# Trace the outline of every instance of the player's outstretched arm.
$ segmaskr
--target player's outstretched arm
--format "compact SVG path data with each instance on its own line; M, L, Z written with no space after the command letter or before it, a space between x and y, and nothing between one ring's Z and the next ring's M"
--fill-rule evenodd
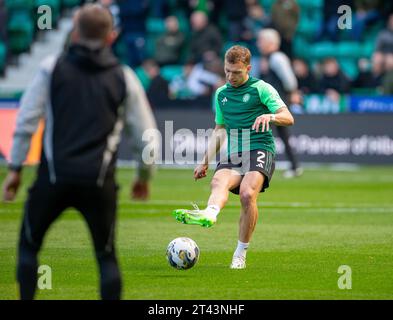
M56 61L55 57L52 56L45 59L42 63L38 72L31 83L27 87L21 99L18 115L16 121L16 126L13 137L13 141L9 166L9 170L2 187L2 200L7 202L15 199L18 190L21 183L21 176L22 166L27 156L30 147L32 135L36 132L39 122L45 115L45 107L49 99L49 91L50 75Z
M251 129L257 132L261 131L262 132L268 131L270 127L271 122L272 123L278 126L290 126L294 124L294 119L292 115L286 106L282 106L284 107L279 108L276 113L272 114L264 114L256 118L256 119Z
M206 177L207 170L209 166L209 162L215 157L217 153L220 149L222 144L225 139L226 135L225 126L223 125L216 125L215 130L214 128L210 141L209 139L208 147L203 158L202 163L197 166L194 171L194 180L200 179Z
M130 194L132 198L140 200L146 200L149 196L149 186L154 170L154 159L156 158L159 142L157 125L145 92L140 82L134 72L129 67L124 67L124 71L127 88L127 96L125 100L125 120L130 136L138 163L137 178L131 187ZM152 139L143 139L145 134ZM148 159L143 158L145 153ZM144 153L145 150L151 151Z

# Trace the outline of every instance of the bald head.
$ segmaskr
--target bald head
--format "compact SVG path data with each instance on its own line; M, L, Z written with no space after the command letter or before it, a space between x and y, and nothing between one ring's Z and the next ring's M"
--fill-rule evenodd
M77 11L74 18L75 27L76 33L77 31L79 41L86 44L104 45L113 30L113 19L111 14L108 9L98 4L86 4Z
M208 17L205 12L201 11L197 11L193 12L190 18L191 25L193 30L195 31L199 31L205 28L208 24Z
M275 30L274 29L266 28L267 29L263 29L258 33L257 44L257 45L260 51L265 54L269 54L278 50L279 50L281 42L281 38L279 33Z

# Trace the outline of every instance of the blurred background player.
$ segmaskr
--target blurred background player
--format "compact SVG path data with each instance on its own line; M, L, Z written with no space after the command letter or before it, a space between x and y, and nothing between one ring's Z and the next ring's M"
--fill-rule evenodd
M267 74L265 75L263 79L274 87L278 92L286 104L290 106L291 96L297 93L298 86L296 77L292 69L290 61L288 58L283 52L279 51L281 40L280 35L276 30L267 28L260 31L258 36L258 40L257 44L261 54L262 54L267 58L268 66ZM287 157L291 165L290 169L284 172L284 176L288 178L299 176L303 173L302 167L300 168L294 152L289 142L290 134L289 129L284 126L277 126L276 128L278 135L282 140L284 144Z
M59 57L49 57L44 60L38 73L26 90L21 101L14 138L8 175L3 186L3 197L5 201L13 201L21 183L21 175L22 165L29 149L31 137L35 131L41 118L45 118L45 131L43 139L43 149L36 179L28 194L19 240L17 271L21 299L34 299L37 282L38 255L45 235L49 227L66 208L73 207L81 212L88 225L93 241L100 274L101 299L119 299L121 295L121 277L117 261L114 242L117 204L117 185L115 179L117 148L124 123L128 126L133 134L133 141L140 154L144 144L141 138L143 132L148 129L154 129L156 125L144 92L137 77L130 68L121 65L111 52L110 47L116 37L110 12L99 5L89 4L82 7L76 14L75 25L68 50ZM133 187L133 196L139 199L147 199L149 192L148 186L152 171L152 166L143 164L141 158L138 177Z
M200 179L206 176L209 164L215 157L225 137L225 127L228 139L228 161L220 161L217 167L211 182L211 192L206 210L190 210L180 209L174 210L173 214L178 221L187 224L193 224L210 227L216 222L217 216L228 200L229 192L239 194L241 205L238 245L234 253L231 265L231 269L242 269L246 267L246 252L257 222L258 215L257 200L259 193L268 188L274 171L274 165L275 145L270 125L285 126L292 125L294 121L293 117L275 89L269 84L261 80L249 76L251 55L250 51L246 48L241 46L233 46L225 53L225 64L224 68L227 82L216 91L215 98L216 116L215 120L216 124L213 134L201 164L194 169L194 179Z

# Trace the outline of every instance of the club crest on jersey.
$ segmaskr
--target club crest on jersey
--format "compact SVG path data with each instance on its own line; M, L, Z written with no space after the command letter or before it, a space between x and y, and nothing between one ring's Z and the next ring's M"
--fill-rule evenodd
M250 94L246 93L243 97L242 100L244 103L248 102L250 99Z

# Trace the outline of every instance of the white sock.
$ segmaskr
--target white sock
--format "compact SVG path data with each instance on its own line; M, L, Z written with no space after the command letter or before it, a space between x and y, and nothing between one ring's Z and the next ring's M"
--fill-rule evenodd
M210 205L206 207L205 212L209 215L213 215L211 216L217 217L220 211L220 207L217 205Z
M249 244L250 243L244 243L239 240L238 239L238 244L234 254L234 256L244 257L245 259L247 251Z

